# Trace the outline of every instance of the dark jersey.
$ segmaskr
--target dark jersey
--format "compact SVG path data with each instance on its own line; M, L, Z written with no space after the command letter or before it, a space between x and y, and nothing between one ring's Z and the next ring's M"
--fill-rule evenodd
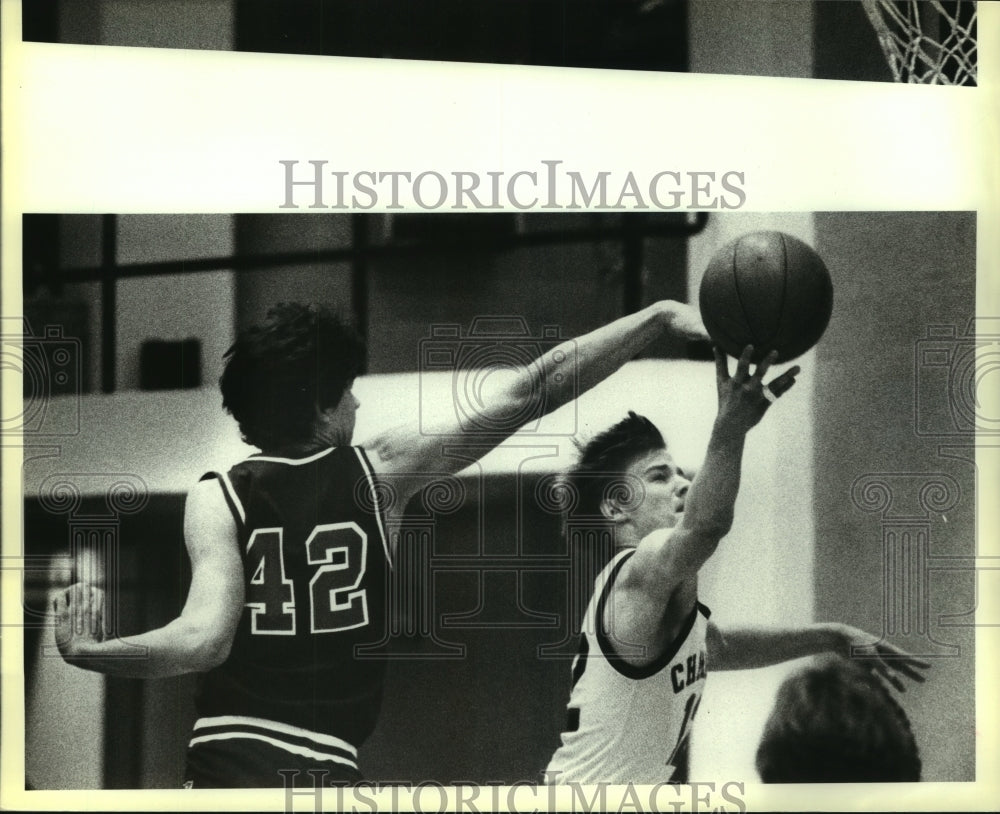
M380 643L386 635L386 583L390 567L388 547L371 467L361 447L335 447L299 460L253 455L224 474L211 473L205 478L218 478L237 525L246 581L245 607L227 661L203 676L197 699L198 718L190 746L254 739L307 758L356 766L356 749L373 730L381 703L385 662L377 656L364 657L364 646Z

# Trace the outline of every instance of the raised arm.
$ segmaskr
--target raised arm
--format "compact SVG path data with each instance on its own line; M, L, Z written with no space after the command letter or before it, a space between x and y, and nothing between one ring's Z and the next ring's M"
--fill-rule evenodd
M78 667L124 677L155 678L207 670L221 663L227 657L244 602L243 567L238 547L236 527L218 483L212 480L198 483L189 494L185 510L184 533L192 568L192 583L180 616L164 626L135 636L104 639L103 591L78 584L57 595L54 602L57 644L65 660Z
M363 442L376 473L401 476L412 473L453 473L468 465L468 460L460 460L443 454L447 446L475 438L480 456L519 429L528 418L536 418L565 404L606 378L635 356L653 340L665 333L692 339L708 340L708 336L696 310L675 301L661 301L634 314L630 314L579 338L562 343L529 365L504 378L483 408L480 422L496 430L485 435L481 428L467 430L456 417L445 419L430 432L421 432L420 424L397 427ZM397 479L394 484L405 499L410 485ZM411 487L416 489L420 482L415 480Z
M680 522L674 529L664 528L644 538L624 568L615 591L615 607L623 611L626 605L631 606L630 616L646 619L645 627L659 623L670 599L679 585L695 576L731 528L735 503L740 485L742 459L746 435L761 419L772 402L765 394L763 378L775 357L773 353L758 365L753 375L749 370L752 347L747 347L740 358L734 375L730 377L726 357L719 349L715 350L719 409L712 429L705 459L686 496ZM775 398L792 387L799 369L796 365L766 386ZM622 611L617 618L627 618Z
M706 643L711 670L731 670L764 667L803 657L827 653L863 660L901 692L906 689L899 676L903 676L922 683L926 677L918 670L930 668L929 662L913 656L897 647L859 629L839 623L819 623L798 627L769 628L745 626L721 629L710 621Z

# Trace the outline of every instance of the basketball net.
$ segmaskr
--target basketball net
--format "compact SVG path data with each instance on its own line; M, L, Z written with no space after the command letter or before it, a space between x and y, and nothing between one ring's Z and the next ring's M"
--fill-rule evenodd
M977 77L977 50L976 29L977 3L972 0L861 0L876 33L896 82L956 85L975 85Z

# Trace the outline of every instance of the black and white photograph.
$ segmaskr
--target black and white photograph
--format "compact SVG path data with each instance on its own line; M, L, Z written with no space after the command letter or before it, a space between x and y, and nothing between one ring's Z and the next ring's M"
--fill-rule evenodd
M47 810L89 806L359 810L816 810L983 809L994 795L997 581L993 543L999 325L992 218L996 213L988 72L979 70L979 41L996 42L996 14L973 2L647 0L643 2L258 2L254 0L2 0L4 29L3 454L3 806Z
M782 782L969 780L974 779L974 462L960 445L976 426L974 213L865 213L605 215L353 215L25 216L25 310L39 336L26 364L25 413L41 436L60 435L58 456L28 453L25 464L25 555L62 564L38 577L26 609L26 773L32 788L141 788L278 783L305 747L319 769L340 769L342 755L302 743L343 743L360 777L508 784L533 780L548 767L585 783L717 779L714 766L774 759ZM649 639L632 663L621 653L639 634L579 634L614 622L578 619L607 563L658 540L657 527L685 529L689 503L727 533L705 535L670 637ZM836 657L793 693L803 708L774 706L775 686L810 654ZM203 743L215 750L267 742L256 777L230 773L248 757L212 754L208 769L191 765ZM652 732L633 766L599 745L626 738L647 714ZM645 565L669 586L655 613L673 605L675 556L659 542L663 562ZM334 541L310 554L321 530L349 529L359 553ZM706 609L698 644L681 635L695 606ZM627 588L616 613L638 616L644 592ZM66 640L81 602L96 628ZM65 395L27 389L66 372ZM39 626L54 597L68 627ZM705 681L705 666L725 661L730 648L733 672ZM317 470L331 448L352 450L327 474ZM863 701L874 707L856 722L835 706ZM578 766L571 746L586 733L597 741ZM817 738L778 744L769 759L759 730L771 737ZM694 774L671 752L690 738ZM724 412L739 382L746 415ZM784 714L827 722L811 733ZM641 518L643 504L655 499L664 517ZM666 696L644 700L646 680ZM65 759L81 749L90 757L83 765ZM299 391L318 409L294 407ZM899 752L880 764L887 739ZM675 725L678 744L658 735Z

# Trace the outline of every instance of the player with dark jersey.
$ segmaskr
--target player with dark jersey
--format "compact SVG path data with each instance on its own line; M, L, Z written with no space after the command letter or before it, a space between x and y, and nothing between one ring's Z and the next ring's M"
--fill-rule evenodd
M574 511L606 520L617 550L613 559L595 581L594 594L585 614L580 649L573 665L573 681L563 738L542 776L547 783L687 783L690 736L705 684L713 671L765 666L829 651L847 656L867 647L871 667L900 689L899 673L919 681L924 679L916 668L929 665L857 629L839 624L818 624L780 629L718 627L698 597L698 573L732 526L746 436L778 399L794 385L799 368L794 366L765 385L763 380L775 353L750 372L751 347L747 347L731 377L725 355L716 348L718 409L704 463L692 482L675 464L658 429L647 419L634 413L596 437L583 449L577 466L566 476L566 486L575 492Z
M196 787L228 785L241 764L253 759L267 767L279 757L274 749L303 758L301 765L321 767L327 780L359 780L356 745L363 743L374 728L381 702L385 660L360 657L359 648L381 642L386 632L386 583L391 564L384 524L375 499L366 508L357 498L359 486L376 496L373 470L362 447L345 446L296 459L255 455L226 472L205 476L218 479L237 526L246 582L245 609L237 627L229 659L202 676L196 702L198 714L188 752L188 779ZM231 766L227 758L240 746L240 762Z
M481 456L522 425L566 403L608 376L665 332L689 339L708 339L696 310L665 300L551 349L521 369L510 371L509 356L501 352L497 364L509 375L491 377L474 422L454 410L430 427L417 421L384 431L358 446L351 445L358 403L350 387L361 366L362 346L356 336L326 309L290 304L273 308L265 322L242 333L228 353L222 380L223 405L237 420L244 439L262 451L230 470L201 480L189 493L185 509L185 541L192 568L192 583L180 616L163 627L132 637L103 638L103 596L96 587L76 584L55 598L56 638L65 660L81 667L132 677L156 677L203 671L196 722L188 752L188 784L194 787L282 787L294 769L324 771L327 783L358 780L357 752L376 722L382 691L384 664L364 656L363 645L384 638L386 582L394 553L377 497L383 484L392 492L394 511L401 511L430 475L450 475L470 465L469 458L448 454L448 448L474 437Z

